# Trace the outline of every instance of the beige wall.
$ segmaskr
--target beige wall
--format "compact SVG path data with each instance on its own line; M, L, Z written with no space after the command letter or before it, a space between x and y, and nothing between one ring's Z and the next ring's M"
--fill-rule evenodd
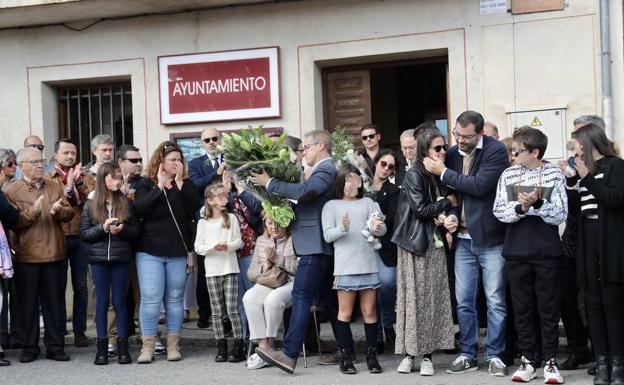
M23 138L30 133L43 135L48 145L57 138L54 86L89 78L130 78L132 82L135 143L150 151L171 133L200 130L205 124L164 127L159 122L157 56L278 45L280 49L282 119L215 123L219 128L232 129L248 125L281 126L296 136L323 123L321 69L326 66L411 58L448 52L449 60L451 119L467 108L482 111L487 118L500 124L504 135L508 132L507 113L516 110L566 105L566 127L578 114L601 113L599 17L597 0L575 0L562 11L513 16L509 14L479 15L477 0L448 1L444 0L328 1L318 0L233 8L212 11L101 22L81 32L55 27L0 31L0 57L3 63L0 75L0 144L18 149ZM612 2L613 45L614 105L616 140L624 140L624 86L622 56L622 2Z

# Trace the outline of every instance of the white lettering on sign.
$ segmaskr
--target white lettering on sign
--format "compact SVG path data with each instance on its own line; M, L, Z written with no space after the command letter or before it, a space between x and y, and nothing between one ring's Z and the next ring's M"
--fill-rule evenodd
M261 91L265 89L267 84L265 77L259 76L260 77L233 78L213 80L193 81L178 81L177 77L174 85L173 96L187 96L227 93L233 93L247 91Z

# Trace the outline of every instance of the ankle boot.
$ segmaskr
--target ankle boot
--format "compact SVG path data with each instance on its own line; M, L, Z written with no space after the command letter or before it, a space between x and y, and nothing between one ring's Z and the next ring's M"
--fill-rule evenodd
M154 352L156 340L157 336L142 336L142 348L139 356L136 361L140 364L145 364L152 363L154 358Z
M596 373L594 377L593 383L596 385L610 385L610 377L609 360L607 356L603 356L597 355L595 360L596 364Z
M610 378L611 382L610 385L624 385L624 357L620 356L615 356L611 358L611 374Z
M382 369L378 361L376 348L372 346L367 347L366 359L367 365L370 374L371 373L381 373Z
M349 348L340 348L340 357L339 368L342 373L347 374L353 374L358 373L353 363L352 352L353 348L351 347Z
M221 339L217 340L217 354L215 358L215 362L227 362L228 358L227 345L227 340L225 339Z
M167 361L180 361L182 358L179 345L180 335L179 333L168 333L167 338Z
M229 354L228 361L229 362L241 362L246 360L245 349L245 343L244 339L235 339L234 344Z
M97 342L96 347L97 348L96 355L94 362L95 365L104 365L108 364L108 342L107 338L97 338Z
M128 339L126 338L118 338L117 340L118 356L118 363L121 364L130 364L132 361L129 351Z

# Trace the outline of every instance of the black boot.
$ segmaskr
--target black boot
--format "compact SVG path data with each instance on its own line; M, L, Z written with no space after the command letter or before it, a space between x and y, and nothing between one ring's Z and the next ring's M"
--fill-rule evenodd
M616 356L611 358L611 374L610 378L611 382L610 385L624 385L624 357L620 356Z
M107 365L108 363L108 339L106 338L97 338L97 349L96 356L94 362L95 365Z
M367 365L370 374L371 373L381 373L382 369L378 361L376 348L372 346L367 347L366 359Z
M128 364L132 363L132 359L130 355L129 350L128 339L126 338L118 338L117 340L118 356L118 363L121 364Z
M353 363L352 354L353 348L351 347L349 348L341 348L340 351L340 356L341 354L339 366L341 372L345 374L353 374L358 373Z
M589 355L589 351L578 353L570 353L568 357L557 367L561 370L575 370L581 365L586 364L590 362Z
M596 385L610 385L610 378L609 361L607 356L603 356L597 355L596 358L596 373L594 377L593 383Z
M384 328L384 332L386 340L387 343L393 347L394 347L396 338L396 334L394 328L390 327L392 328Z
M245 353L245 343L244 339L235 339L234 344L232 348L229 353L228 362L240 362L245 361L246 358Z
M218 348L217 354L215 358L215 362L227 362L228 358L227 345L227 340L225 339L221 339L217 340L217 350Z

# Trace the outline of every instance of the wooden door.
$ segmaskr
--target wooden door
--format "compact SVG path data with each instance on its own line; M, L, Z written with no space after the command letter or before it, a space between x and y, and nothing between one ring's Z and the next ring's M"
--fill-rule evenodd
M344 128L348 133L359 137L359 133L360 129L364 124L371 123L371 103L370 74L368 70L358 70L360 71L337 72L332 72L326 73L325 82L325 129L331 131L338 127Z

